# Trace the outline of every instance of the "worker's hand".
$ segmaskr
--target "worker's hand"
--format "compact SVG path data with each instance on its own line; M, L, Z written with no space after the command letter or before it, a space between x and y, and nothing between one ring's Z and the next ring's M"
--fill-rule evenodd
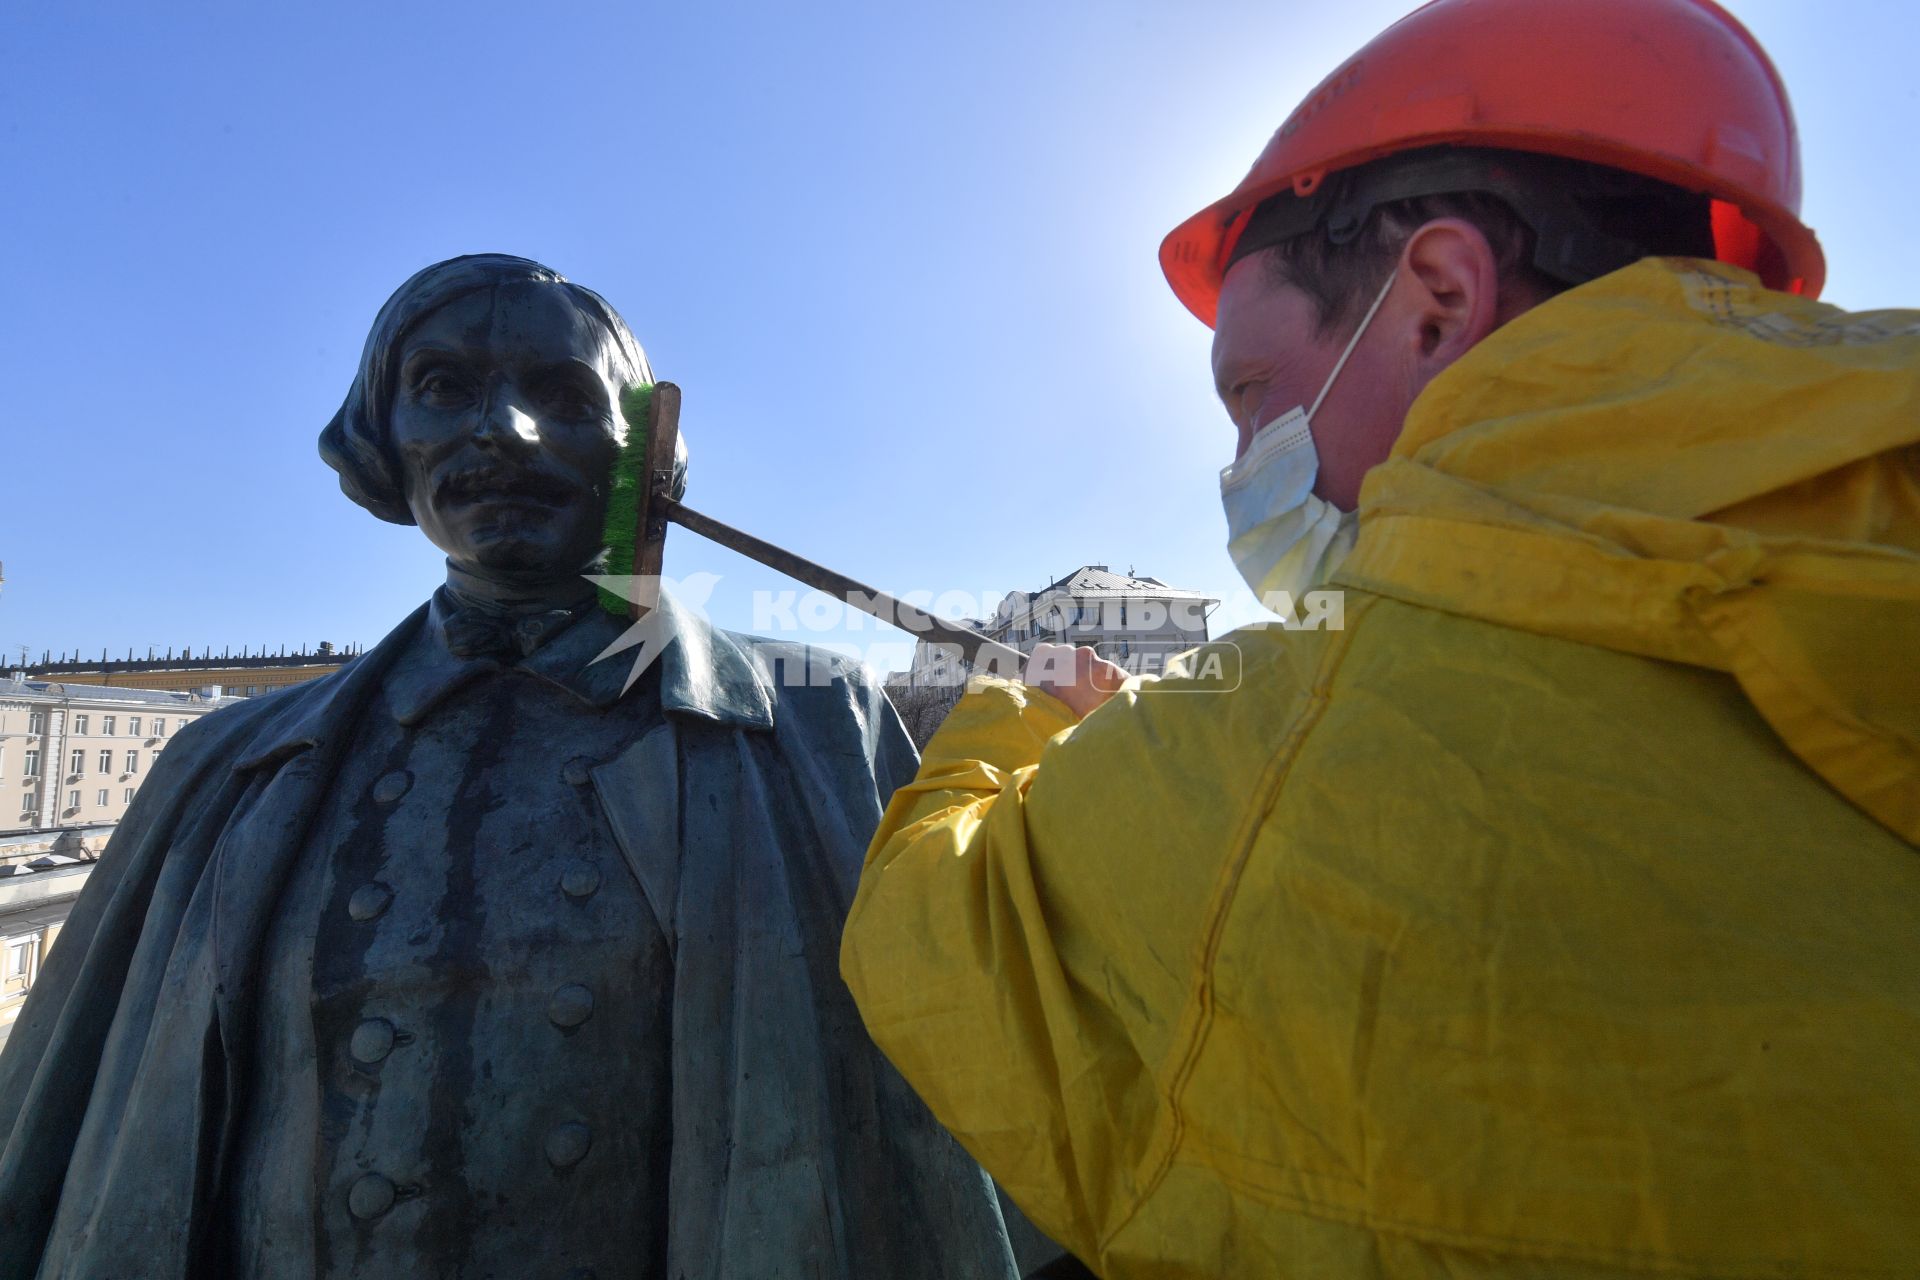
M1127 676L1123 668L1098 656L1094 648L1042 643L1036 646L1028 660L1023 680L1026 685L1045 691L1065 704L1083 719L1117 692Z

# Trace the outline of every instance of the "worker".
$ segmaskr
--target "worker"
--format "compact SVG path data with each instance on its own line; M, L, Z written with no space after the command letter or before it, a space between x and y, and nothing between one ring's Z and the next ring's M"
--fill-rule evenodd
M1222 481L1234 561L1258 592L1340 591L1342 627L1242 630L1109 697L1091 652L1028 682L976 681L894 799L871 849L843 943L842 970L873 1036L945 1123L1040 1225L1104 1277L1912 1276L1920 1273L1920 313L1851 314L1820 303L1822 250L1800 219L1797 138L1780 78L1749 32L1708 0L1437 0L1385 31L1330 76L1285 120L1240 187L1172 232L1160 256L1178 299L1215 330L1213 372L1240 446Z

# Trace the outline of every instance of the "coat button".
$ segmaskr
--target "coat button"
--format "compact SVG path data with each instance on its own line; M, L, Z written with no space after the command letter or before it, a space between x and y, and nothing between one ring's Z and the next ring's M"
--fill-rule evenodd
M412 781L411 774L403 769L385 774L375 783L372 792L374 799L381 803L392 803L405 795L410 788Z
M371 882L357 888L349 898L347 909L350 918L357 922L365 922L377 918L388 908L394 895L392 890L385 883Z
M557 1169L565 1169L577 1164L587 1153L591 1145L591 1134L587 1125L577 1122L567 1122L555 1126L548 1134L545 1141L545 1152L550 1163Z
M593 997L589 988L580 984L568 984L557 989L550 1000L549 1017L554 1025L563 1028L573 1028L585 1022L591 1015L593 1008Z
M590 897L600 885L600 872L594 863L584 860L575 860L568 863L563 870L560 880L560 887L567 896L579 899Z
M395 1200L396 1188L390 1180L378 1174L367 1174L355 1181L349 1190L348 1201L349 1211L356 1217L364 1220L378 1217L389 1209Z
M594 762L586 757L574 757L566 762L562 769L563 780L572 786L579 787L587 785L591 778L591 770L594 766Z
M362 1022L355 1030L350 1041L350 1053L355 1060L365 1064L372 1064L383 1060L391 1051L396 1041L395 1029L392 1023L382 1018L374 1018Z

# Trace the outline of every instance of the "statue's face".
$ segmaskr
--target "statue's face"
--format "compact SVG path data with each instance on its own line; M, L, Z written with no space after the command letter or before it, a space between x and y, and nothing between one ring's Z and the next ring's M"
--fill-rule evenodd
M623 434L618 410L619 352L602 326L576 308L564 289L532 282L489 289L459 297L417 323L401 346L390 416L391 441L400 463L408 506L421 529L457 568L532 583L579 574L601 550L608 477Z

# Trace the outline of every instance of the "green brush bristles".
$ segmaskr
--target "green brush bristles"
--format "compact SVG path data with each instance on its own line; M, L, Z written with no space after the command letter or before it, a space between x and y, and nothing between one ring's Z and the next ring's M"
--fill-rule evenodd
M620 408L629 430L612 469L602 541L607 550L604 574L616 576L632 575L638 535L638 499L647 480L644 473L647 453L647 428L652 387L648 384L631 387L621 393ZM599 603L610 613L624 620L629 615L629 601L619 594L602 587L598 591Z

